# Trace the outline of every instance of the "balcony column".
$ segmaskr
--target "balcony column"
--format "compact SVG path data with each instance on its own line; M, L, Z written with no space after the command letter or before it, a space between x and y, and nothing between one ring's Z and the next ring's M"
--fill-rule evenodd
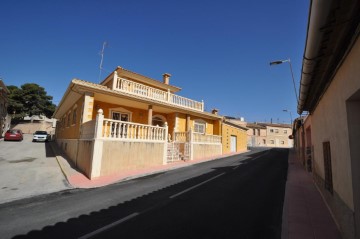
M190 115L186 115L186 132L188 132L191 128L190 119Z
M152 125L152 121L153 113L152 105L149 105L148 108L148 125Z
M114 71L113 82L113 88L111 89L114 89L121 88L117 85L118 75L117 71Z
M165 128L164 136L166 137L164 137L165 139L163 153L163 165L166 165L167 163L167 151L168 143L167 145L168 141L168 125L166 121L164 126Z

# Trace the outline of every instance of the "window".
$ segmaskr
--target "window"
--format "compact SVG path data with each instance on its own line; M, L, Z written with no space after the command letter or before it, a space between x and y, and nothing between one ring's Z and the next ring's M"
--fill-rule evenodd
M266 144L266 140L264 138L263 140L263 144L265 145Z
M70 125L71 119L71 114L69 111L67 119L67 127L71 126Z
M260 129L258 129L257 132L258 132L258 136L260 136Z
M279 133L279 130L277 129L275 129L275 133Z
M119 120L127 122L131 122L132 118L132 112L124 108L120 107L116 108L110 108L109 111L109 118L115 120Z
M62 121L62 127L65 128L66 126L66 115L64 115Z
M273 133L275 131L272 129L270 129L270 132Z
M323 152L324 162L325 180L325 189L327 189L331 194L333 193L333 189L332 172L331 155L330 142L323 142Z
M194 132L199 133L205 134L206 124L205 122L198 120L197 119L194 123Z
M284 145L285 143L285 141L281 141L281 144Z
M274 140L270 140L270 144L274 144Z
M284 134L287 134L287 130L284 130Z
M72 124L75 125L76 124L77 114L77 109L75 108L73 109L72 120Z
M112 119L117 120L119 120L127 122L129 121L129 117L130 118L128 113L114 112L112 112Z

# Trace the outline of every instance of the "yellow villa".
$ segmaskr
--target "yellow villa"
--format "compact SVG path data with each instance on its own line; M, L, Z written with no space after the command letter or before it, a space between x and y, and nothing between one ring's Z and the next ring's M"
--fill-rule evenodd
M89 82L77 79L72 80L56 110L54 116L58 121L56 129L56 141L59 146L82 172L91 179L116 173L122 170L129 170L171 163L175 161L214 157L226 153L242 151L246 150L246 129L227 124L215 109L212 113L204 111L204 102L190 99L177 95L181 88L170 85L170 74L164 74L162 82L125 69L118 66L114 71L99 84Z

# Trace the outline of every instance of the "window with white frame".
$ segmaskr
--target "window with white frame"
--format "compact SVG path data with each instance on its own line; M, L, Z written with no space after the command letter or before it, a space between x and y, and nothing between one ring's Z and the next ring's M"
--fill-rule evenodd
M205 121L201 120L195 120L194 123L194 132L197 133L205 134L206 130L206 125Z
M130 119L129 114L127 113L117 112L113 111L112 114L112 119L117 120L126 121L127 123Z
M117 107L119 108L110 108L109 111L109 118L113 119L114 120L119 120L127 122L131 122L132 118L132 112L128 110L121 107Z

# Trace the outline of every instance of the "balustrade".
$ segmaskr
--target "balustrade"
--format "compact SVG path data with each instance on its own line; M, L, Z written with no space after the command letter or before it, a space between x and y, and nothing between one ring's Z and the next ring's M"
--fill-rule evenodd
M151 99L160 101L179 106L200 111L204 111L204 103L196 101L180 96L161 90L148 86L132 81L121 78L118 77L116 80L115 89L120 91L139 96L144 97Z
M175 132L174 135L174 141L177 142L184 142L203 143L221 143L221 136L215 135L213 135L201 134L190 131L186 132Z
M103 125L103 129L102 138L109 139L135 140L144 141L167 141L167 126L163 127L146 125L129 122L120 121L118 120L104 119Z

